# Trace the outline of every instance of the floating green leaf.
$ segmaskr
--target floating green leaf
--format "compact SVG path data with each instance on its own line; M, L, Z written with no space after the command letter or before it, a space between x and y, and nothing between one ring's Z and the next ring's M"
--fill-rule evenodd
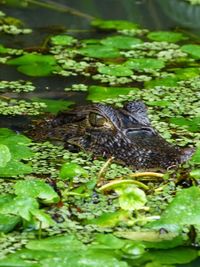
M200 59L200 45L192 44L186 44L188 45L183 45L181 48L182 51L190 55L196 59Z
M74 44L76 41L77 40L73 37L68 35L58 35L51 37L51 43L54 45L59 45L63 46L70 45Z
M126 243L126 241L117 237L112 234L108 234L98 233L100 234L96 234L94 239L95 247L99 248L116 249L120 249L124 247ZM92 245L91 247L93 248L94 246Z
M147 82L145 82L145 88L153 88L157 86L160 86L173 87L177 86L179 79L176 77L164 77L166 78L161 78L153 80L151 80Z
M66 110L73 104L75 103L73 101L65 100L56 100L52 99L38 98L34 98L31 100L36 101L37 101L45 103L47 107L42 110L45 112L49 112L55 114L56 114L60 111Z
M108 66L102 66L98 67L98 72L104 74L114 76L120 77L131 76L133 73L128 67L120 65L110 65Z
M185 126L187 127L189 131L194 132L199 132L200 130L200 117L196 117L191 119L187 119L183 117L178 117L174 118L170 118L169 122L180 126Z
M0 214L7 215L15 215L22 218L26 222L28 226L30 222L32 227L42 228L46 228L53 224L54 223L50 216L43 211L39 209L39 204L36 199L28 196L17 196L2 204L0 206Z
M19 216L24 219L28 221L32 220L31 219L31 211L39 208L39 204L38 203L34 198L21 196L18 196L0 206L0 213L3 214L11 214Z
M49 228L49 227L54 225L55 222L53 220L50 216L50 215L44 212L43 210L39 209L32 209L31 212L32 217L30 221L30 222L27 223L27 226L35 227L37 229L41 229Z
M26 54L14 59L11 59L7 61L7 64L12 65L17 65L18 67L17 69L21 72L27 75L32 76L46 76L52 73L52 71L56 69L57 68L56 63L56 58L55 60L54 56L48 55L37 54L29 53L31 54Z
M17 68L18 71L26 75L36 77L41 77L50 75L53 71L57 69L54 65L51 65L47 63L37 63L37 62L30 65L22 65L18 67Z
M31 54L26 54L21 56L14 59L10 59L8 62L9 65L26 65L38 63L45 63L51 65L55 65L56 63L56 59L51 55L47 55L39 54L29 53Z
M190 176L195 179L199 180L200 178L200 169L194 169L190 172Z
M169 106L173 104L174 103L169 101L163 100L158 101L160 100L157 101L150 101L148 102L148 106L152 106L165 107L171 107Z
M68 234L66 235L58 236L46 238L41 240L33 240L28 242L26 246L26 248L33 250L43 251L56 252L66 251L70 250L71 251L76 250L80 250L84 247L82 243L76 239L73 235Z
M101 40L101 42L102 44L107 46L116 48L121 49L130 49L135 45L142 43L142 41L141 39L127 36L119 35L115 35L117 36L108 37L104 39Z
M149 70L147 69L154 70L158 70L164 67L165 67L165 65L164 61L160 59L148 58L138 58L136 59L130 59L124 63L124 65L132 69L141 71L144 70Z
M88 100L97 101L101 101L106 99L115 98L119 96L120 95L128 95L130 92L139 90L138 88L128 87L107 87L92 85L94 86L90 86L88 90L89 93L87 98Z
M198 254L196 250L191 248L184 247L180 247L180 248L165 250L158 250L154 252L156 253L150 252L148 253L149 259L153 260L152 261L152 265L148 265L151 267L151 266L154 267L171 266L177 264L177 265L182 264L186 265L185 264L189 263L194 260L198 257Z
M127 222L129 219L129 215L130 217L129 211L125 210L119 210L119 211L107 213L105 213L98 217L94 219L87 220L86 223L88 224L92 224L97 225L103 227L113 227L117 226L120 222Z
M22 163L22 162L15 160L10 160L5 167L0 167L0 177L12 177L24 174L27 174L32 172L32 167L30 165Z
M79 165L75 163L64 163L61 168L59 176L63 179L72 179L72 178L81 176L86 177L88 176L88 172Z
M192 187L185 189L183 189L179 192L177 194L173 200L168 206L161 216L161 218L157 221L150 224L150 227L157 228L167 228L167 229L175 226L176 227L180 227L184 225L200 225L200 208L199 204L200 198L200 188L193 186Z
M186 40L188 38L181 33L172 32L168 31L157 31L155 32L150 32L147 36L149 39L154 41L161 42L170 42L175 43L182 40Z
M185 80L197 77L198 75L199 77L200 72L200 68L194 68L190 67L192 68L178 68L174 70L176 74L176 77L181 80Z
M104 20L96 19L91 22L92 27L93 26L101 29L108 30L116 30L133 29L137 29L138 27L138 25L134 23L123 20Z
M55 203L59 201L59 197L58 195L51 186L47 184L42 180L37 179L37 180L18 181L14 186L15 192L15 194L20 196L20 195L25 197L25 196L34 198L38 198L41 199L42 202L47 203Z
M31 142L31 140L23 135L14 133L14 132L8 129L4 128L0 128L0 143L5 146L7 146L11 155L10 159L5 166L0 167L0 176L3 177L12 177L17 175L24 174L32 172L32 169L30 165L22 163L22 162L18 161L22 159L27 159L33 156L34 153L32 151L28 146Z
M120 52L116 49L112 47L100 45L88 45L84 47L80 49L79 48L79 53L84 56L98 58L115 58L120 57Z
M198 164L200 164L200 148L197 148L195 152L190 160L192 162Z
M33 156L33 152L32 151L28 146L31 142L31 139L21 134L17 134L17 133L11 131L4 128L1 128L0 131L0 143L5 145L8 146L9 149L13 159L17 160L31 158L29 157Z
M5 167L7 163L11 160L11 154L9 149L6 145L2 144L0 144L0 167Z
M145 204L147 201L144 191L133 185L125 185L127 186L122 186L118 188L115 188L115 190L119 196L119 204L122 209L131 211L136 210L143 208Z
M12 215L8 215L0 214L0 232L8 233L8 232L12 231L15 227L20 221L20 217Z

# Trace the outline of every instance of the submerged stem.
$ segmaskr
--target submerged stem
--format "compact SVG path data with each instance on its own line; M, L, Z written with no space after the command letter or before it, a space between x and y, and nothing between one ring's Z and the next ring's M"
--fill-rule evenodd
M60 4L53 1L48 0L48 1L43 2L36 0L27 0L28 3L43 7L45 8L54 10L60 12L64 12L69 13L76 16L82 17L89 20L95 19L96 18L88 14L81 12L78 10L65 5Z

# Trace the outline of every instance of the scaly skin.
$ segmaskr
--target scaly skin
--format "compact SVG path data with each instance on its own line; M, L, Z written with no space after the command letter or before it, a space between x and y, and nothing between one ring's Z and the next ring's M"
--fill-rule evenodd
M147 116L145 105L139 101L128 102L122 109L116 109L110 106L102 104L97 104L79 107L73 110L59 113L56 117L52 118L48 121L40 123L39 127L35 127L36 135L32 129L31 135L37 139L47 139L64 141L67 148L75 146L83 150L91 152L96 156L103 156L107 158L113 156L115 161L135 169L142 169L163 168L165 169L176 166L185 161L193 154L193 148L182 149L169 143L160 136L152 127Z

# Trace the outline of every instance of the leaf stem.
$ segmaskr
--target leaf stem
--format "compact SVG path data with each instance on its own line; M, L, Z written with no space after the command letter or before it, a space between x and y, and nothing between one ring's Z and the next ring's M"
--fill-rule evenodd
M134 178L142 177L146 176L153 177L163 178L164 176L164 174L163 173L151 172L140 172L136 173L133 173L127 176Z
M104 185L99 188L99 191L108 191L112 189L116 186L126 184L132 184L137 185L137 186L142 188L146 190L150 189L149 188L149 187L142 183L141 182L129 179L125 180L114 180Z
M39 225L38 234L38 239L41 240L42 234L42 223L43 222L39 221Z
M112 161L114 158L115 157L110 157L105 163L100 170L97 176L97 185L101 185L102 184L104 179L103 180L103 175L106 171L109 165Z

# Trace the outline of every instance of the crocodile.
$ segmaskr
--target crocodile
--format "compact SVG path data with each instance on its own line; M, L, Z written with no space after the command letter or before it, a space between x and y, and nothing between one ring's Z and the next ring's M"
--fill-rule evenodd
M188 160L194 152L194 148L181 148L166 141L152 126L147 115L147 109L145 105L142 101L132 101L127 103L121 108L116 108L110 105L100 103L80 106L70 110L59 112L56 116L48 118L37 123L34 127L31 132L32 137L40 140L45 139L64 142L66 148L73 150L82 150L90 152L96 157L101 156L107 158L113 157L116 162L134 169L153 169L157 168L166 169L174 167Z

